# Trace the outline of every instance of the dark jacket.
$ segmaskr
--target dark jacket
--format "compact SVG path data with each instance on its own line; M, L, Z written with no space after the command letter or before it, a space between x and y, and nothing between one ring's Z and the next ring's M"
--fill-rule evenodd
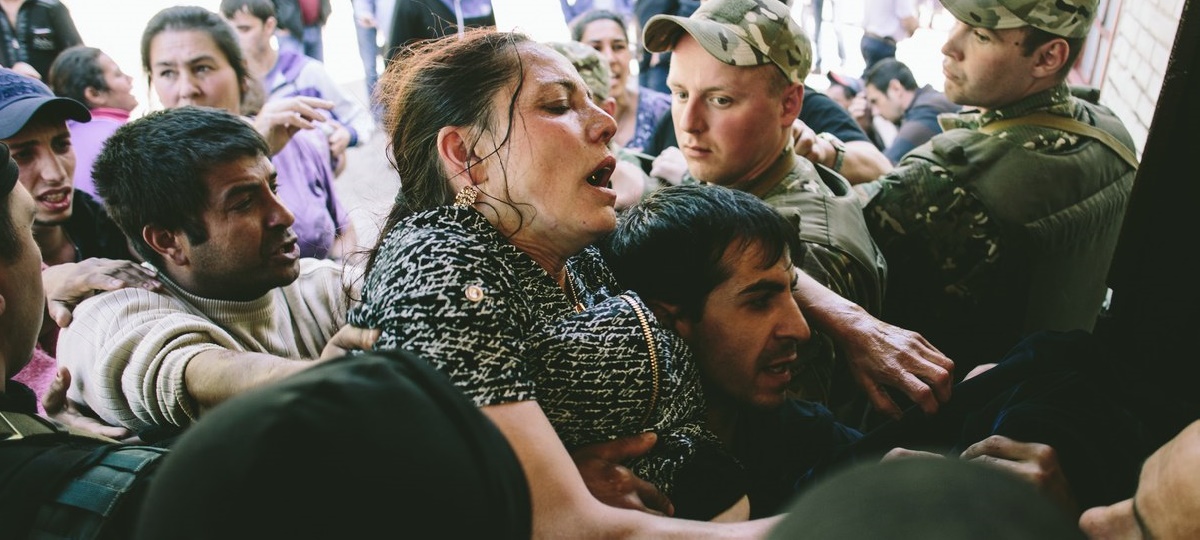
M16 25L12 25L7 17L0 16L0 64L10 68L18 62L28 63L41 74L43 80L48 77L49 68L60 52L71 46L81 44L82 41L66 6L57 0L27 0L19 7Z
M457 16L442 0L397 0L394 13L386 58L390 61L399 53L402 48L417 41L442 37L456 31ZM464 27L495 27L494 12L484 17L468 18L464 20Z
M298 0L273 0L275 7L277 21L280 28L287 30L289 34L298 38L303 34L305 26ZM331 12L331 5L329 0L319 0L319 8L318 17L315 26L324 26Z

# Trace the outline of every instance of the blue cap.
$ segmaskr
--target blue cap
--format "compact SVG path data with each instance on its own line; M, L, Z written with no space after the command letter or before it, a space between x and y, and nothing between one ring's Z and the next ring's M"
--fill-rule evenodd
M85 122L90 121L91 117L89 110L85 105L73 99L55 96L48 86L40 81L20 74L10 69L0 67L0 139L7 139L20 132L34 115L45 107L58 113L62 118Z

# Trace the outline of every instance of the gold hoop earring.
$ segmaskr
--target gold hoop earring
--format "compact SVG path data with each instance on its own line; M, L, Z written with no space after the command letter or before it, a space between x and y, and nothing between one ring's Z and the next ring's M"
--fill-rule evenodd
M453 206L457 208L470 208L474 204L478 197L480 192L476 186L472 184L469 184L463 188L455 195Z

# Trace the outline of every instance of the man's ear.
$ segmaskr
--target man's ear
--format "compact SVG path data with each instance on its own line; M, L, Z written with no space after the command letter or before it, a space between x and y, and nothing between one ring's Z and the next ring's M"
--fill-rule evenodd
M1056 77L1067 61L1069 54L1069 46L1064 38L1056 38L1040 46L1034 53L1033 75L1035 78Z
M0 295L0 316L2 316L6 310L6 301L5 297L1 294Z
M783 113L781 120L787 126L791 126L794 121L798 118L803 102L804 88L803 84L795 83L788 86L785 90L782 97Z
M145 242L165 260L180 267L189 263L188 250L189 245L181 239L183 232L170 231L156 225L146 225L143 229L142 235Z
M892 79L888 83L887 90L885 93L890 99L894 92L897 96L898 95L906 90L901 82L897 79Z
M278 23L276 17L270 15L264 22L264 34L268 36L273 35L277 27Z
M659 300L644 298L653 313L663 326L673 330L682 336L687 337L687 331L691 326L688 318L683 315L681 308L677 305Z
M479 167L479 158L475 155L468 142L470 135L467 128L459 126L445 126L439 130L436 143L439 157L453 187L456 192L467 184L476 184L480 183L479 175L483 174L482 167Z

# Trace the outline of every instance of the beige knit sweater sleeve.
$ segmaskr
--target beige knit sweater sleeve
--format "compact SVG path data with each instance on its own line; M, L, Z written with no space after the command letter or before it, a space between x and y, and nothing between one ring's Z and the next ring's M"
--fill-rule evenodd
M215 350L262 353L292 359L316 359L327 341L345 322L347 306L345 288L358 272L329 261L302 259L299 279L250 302L219 301L196 297L171 286L161 294L131 287L94 296L76 307L72 324L59 335L58 361L72 372L72 385L67 397L90 408L108 423L139 431L154 426L186 426L196 420L200 410L184 386L184 373L189 361L202 351Z
M135 288L127 288L95 296L76 307L72 323L60 334L58 359L73 375L68 398L86 405L108 423L127 427L136 432L154 426L167 425L186 426L196 418L198 410L184 389L183 373L189 360L202 351L213 349L243 350L232 336L207 318L193 312L181 301L173 297Z

